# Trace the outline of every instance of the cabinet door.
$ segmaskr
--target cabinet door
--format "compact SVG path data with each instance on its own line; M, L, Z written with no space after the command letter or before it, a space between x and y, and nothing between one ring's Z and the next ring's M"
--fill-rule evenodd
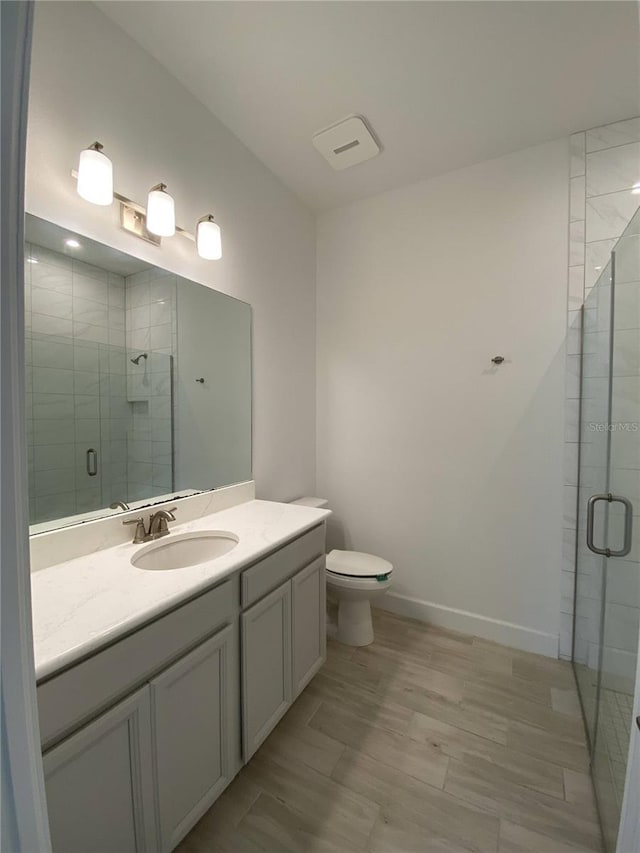
M242 614L242 673L243 759L248 761L291 704L291 679L292 669L291 646L291 583L288 581Z
M293 669L293 699L295 699L321 667L326 658L326 595L325 558L323 557L312 563L292 578L292 647Z
M153 853L156 849L154 800L153 791L150 724L149 689L145 687L46 753L43 758L46 791L53 852L59 853Z
M238 660L233 648L237 645L237 632L230 626L191 652L150 682L151 694L153 738L156 760L160 848L163 852L172 850L220 794L231 778L233 740L230 723L233 705L230 688L230 669Z

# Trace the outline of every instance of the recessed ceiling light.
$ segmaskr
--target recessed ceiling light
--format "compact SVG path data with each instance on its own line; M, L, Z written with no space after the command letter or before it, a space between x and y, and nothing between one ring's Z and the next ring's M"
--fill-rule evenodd
M75 248L80 248L80 243L76 240L72 238L70 238L65 240L65 244L67 247L77 249Z
M631 192L633 194L640 194L640 180L633 185Z

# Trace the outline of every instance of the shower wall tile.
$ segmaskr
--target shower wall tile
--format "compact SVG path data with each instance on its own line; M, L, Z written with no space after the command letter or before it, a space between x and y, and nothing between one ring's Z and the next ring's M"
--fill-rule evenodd
M570 177L577 177L585 174L585 165L586 135L583 131L570 136Z
M570 255L569 266L580 265L584 265L585 261L585 222L583 221L575 221L570 223L569 232L569 249Z
M564 477L566 486L563 543L560 636L560 657L571 658L573 621L569 606L571 578L575 579L575 510L570 505L577 481L577 449L580 402L579 368L580 308L606 267L613 247L640 204L640 196L631 194L630 189L640 178L640 118L634 118L571 135L570 140L569 191L570 195L566 362L565 445ZM608 418L602 404L606 399L608 332L607 294L603 288L602 299L585 317L585 338L583 342L586 375L583 381L583 420L600 424ZM576 621L576 659L595 665L597 660L601 581L598 566L582 549L580 566L588 573L580 577L580 599ZM634 373L637 367L637 331L636 340L621 350L613 391L620 419L637 417L637 404L630 384L640 385ZM583 444L583 478L581 500L600 486L603 474L601 464L606 433L588 433L584 432L589 441ZM625 308L619 328L633 336L640 298L630 293L617 295ZM623 270L618 280L636 280L632 269ZM627 464L630 460L623 455L621 459ZM591 458L593 465L586 467Z
M586 243L609 239L617 239L621 234L637 209L640 202L640 197L627 190L592 197L586 200Z
M640 141L640 117L635 117L630 119L595 128L591 129L586 132L586 148L587 152L591 152L607 148L612 148L637 141Z
M587 198L631 189L635 183L640 181L640 142L620 146L610 149L604 149L587 155L587 169L586 192Z
M570 221L572 222L585 219L585 176L570 178Z
M34 261L25 265L26 296L25 307L30 319L27 346L28 361L32 366L27 395L27 429L30 464L30 509L32 523L99 508L112 502L112 485L119 485L119 497L126 496L126 471L116 469L121 481L112 484L112 459L119 454L120 469L126 456L117 443L115 455L109 440L102 435L100 418L111 414L128 423L130 415L123 387L126 375L124 343L124 278L44 248L27 244L26 255ZM99 450L99 469L96 477L89 477L86 466L86 450L92 447ZM109 397L110 373L120 374L120 397ZM106 346L108 340L123 347L120 353Z

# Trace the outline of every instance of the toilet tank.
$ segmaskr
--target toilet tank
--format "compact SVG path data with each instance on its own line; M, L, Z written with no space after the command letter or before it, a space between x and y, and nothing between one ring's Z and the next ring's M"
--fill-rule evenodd
M328 506L328 502L326 499L317 497L303 497L298 499L291 502L292 504L306 506L316 508L325 508Z

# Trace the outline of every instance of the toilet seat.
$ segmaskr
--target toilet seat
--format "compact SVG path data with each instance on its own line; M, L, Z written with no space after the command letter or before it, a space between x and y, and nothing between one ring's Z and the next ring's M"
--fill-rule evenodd
M388 580L393 570L392 563L379 557L363 552L338 550L334 549L326 557L326 568L329 575L357 580L372 580L381 581Z

